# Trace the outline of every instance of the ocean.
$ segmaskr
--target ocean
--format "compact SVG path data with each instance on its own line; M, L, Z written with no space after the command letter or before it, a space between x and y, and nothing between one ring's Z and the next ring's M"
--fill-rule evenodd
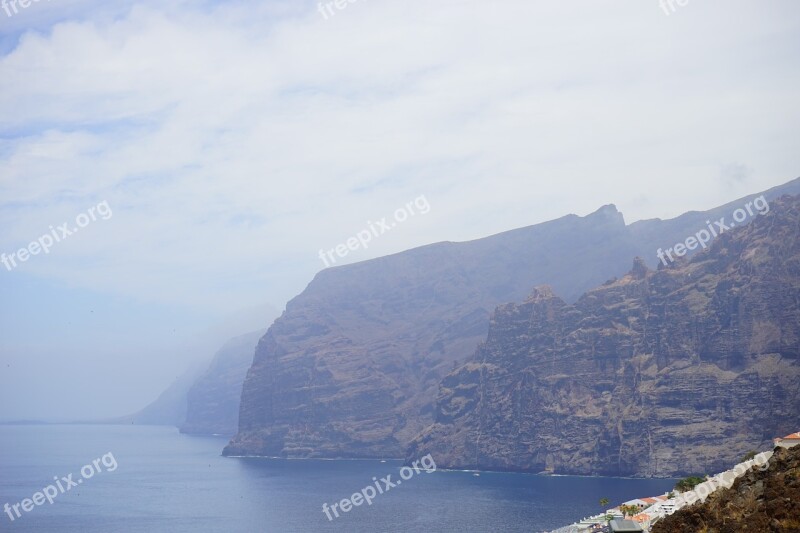
M603 478L494 473L401 470L401 461L323 460L288 460L253 458L226 458L219 455L227 439L181 435L176 429L150 426L7 425L0 428L0 532L117 532L121 533L190 532L274 532L279 533L334 532L363 533L382 532L539 532L560 527L601 511L599 500L604 497L616 504L633 498L662 494L671 489L676 480Z

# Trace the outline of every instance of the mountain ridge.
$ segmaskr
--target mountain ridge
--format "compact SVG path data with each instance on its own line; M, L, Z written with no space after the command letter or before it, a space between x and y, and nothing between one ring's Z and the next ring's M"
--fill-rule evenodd
M586 292L575 304L569 304L548 287L537 287L522 304L503 304L495 310L488 335L469 362L443 378L438 397L436 421L412 443L407 459L428 452L445 468L503 470L587 475L672 476L719 469L747 449L763 447L773 436L798 425L800 374L800 196L777 199L769 213L748 225L723 234L706 251L651 272L639 257L627 274Z
M438 384L452 368L466 361L488 332L490 314L497 305L523 299L533 286L548 282L567 301L577 300L584 292L626 272L633 257L644 256L655 265L658 244L683 241L695 218L678 218L660 222L661 232L654 232L652 220L633 233L612 203L585 217L567 215L558 219L461 243L442 242L367 261L330 268L319 272L300 295L289 301L284 312L261 339L243 387L239 431L223 452L228 455L263 455L281 457L403 457L413 438L432 422ZM785 191L800 191L800 178L764 193L768 199ZM717 214L736 201L703 213Z

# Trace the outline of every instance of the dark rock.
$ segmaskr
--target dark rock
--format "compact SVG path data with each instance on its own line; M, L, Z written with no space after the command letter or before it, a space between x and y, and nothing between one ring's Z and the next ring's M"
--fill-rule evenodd
M720 237L709 250L665 269L650 272L639 259L627 276L586 293L571 305L547 288L537 288L525 303L498 306L491 320L488 337L469 362L444 377L439 390L435 423L413 442L407 457L412 458L431 453L442 468L505 470L573 474L669 476L718 472L737 462L745 451L769 445L771 438L800 428L800 196L773 201L771 212Z
M479 342L485 339L491 312L499 303L523 300L533 286L549 284L565 301L552 303L553 310L575 300L586 291L627 270L634 255L642 256L655 267L655 249L681 241L705 225L705 219L731 208L727 205L705 213L692 212L669 221L651 220L626 226L621 214L612 205L586 217L571 216L465 243L440 243L365 262L329 269L318 274L303 293L288 303L286 311L261 340L243 388L239 432L224 453L302 457L402 457L412 439L433 422L440 379L470 358ZM765 194L769 200L782 191L800 192L800 178ZM622 355L603 354L603 365L610 368ZM609 389L614 382L603 382L596 385Z

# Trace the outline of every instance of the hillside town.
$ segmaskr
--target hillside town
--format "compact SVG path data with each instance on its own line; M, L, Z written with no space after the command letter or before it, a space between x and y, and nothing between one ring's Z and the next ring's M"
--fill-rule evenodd
M708 477L691 490L683 492L676 491L656 496L646 497L630 500L597 515L587 517L571 525L551 531L551 533L585 533L589 532L618 533L647 533L656 522L682 508L706 499L712 493L719 489L731 487L738 477L755 467L766 468L774 452L768 451L755 455L751 458L740 463L731 469ZM791 448L800 444L800 431L774 440L774 448Z

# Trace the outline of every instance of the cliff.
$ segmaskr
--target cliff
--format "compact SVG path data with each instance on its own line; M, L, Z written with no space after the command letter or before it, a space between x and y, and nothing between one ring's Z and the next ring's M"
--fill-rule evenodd
M706 213L693 212L669 221L653 220L628 226L614 206L607 206L584 218L575 215L465 243L440 243L369 261L320 271L302 294L294 298L259 343L242 392L239 431L223 453L230 455L260 455L290 457L402 457L413 438L434 421L435 403L440 381L454 368L466 362L487 334L490 314L499 303L522 300L533 286L547 283L568 302L613 276L623 275L635 255L644 255L655 265L657 248L671 246L697 231L696 222L730 207L726 205ZM770 200L782 191L800 192L800 178L764 194Z
M457 365L465 361L487 333L490 312L498 303L524 297L531 285L547 280L572 298L611 275L623 271L634 250L621 214L612 205L586 217L571 216L467 243L438 243L391 256L321 271L302 294L291 301L260 342L243 388L239 433L223 453L295 457L402 457L411 439L433 421L433 408L440 379Z
M231 339L217 352L207 369L192 385L186 393L186 403L185 420L179 425L181 433L194 434L233 436L237 431L242 384L253 359L253 355L258 341L266 330L260 330Z
M408 457L431 453L440 467L629 476L673 476L724 470L747 450L762 447L774 436L795 429L800 420L800 196L773 201L769 214L757 217L751 224L722 234L707 251L653 272L638 258L629 274L589 291L572 305L547 287L538 287L524 303L503 305L494 312L487 340L469 361L444 378L438 395L435 423L413 442Z

